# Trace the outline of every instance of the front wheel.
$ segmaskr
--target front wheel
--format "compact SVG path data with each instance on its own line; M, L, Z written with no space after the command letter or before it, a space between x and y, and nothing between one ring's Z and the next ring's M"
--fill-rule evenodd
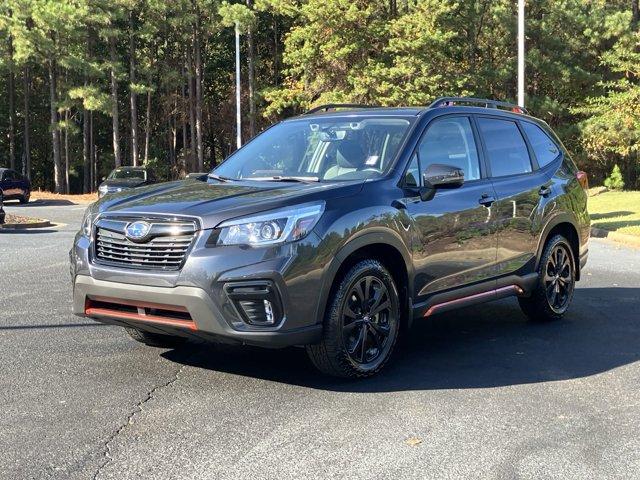
M19 197L19 201L21 204L25 204L29 202L30 198L30 191L25 191L22 196Z
M355 265L341 278L339 286L332 292L326 314L321 343L306 347L308 354L313 364L322 372L333 376L344 377L369 377L380 371L390 358L398 336L400 321L399 297L393 278L379 261L371 259L361 261Z
M522 310L532 321L551 321L561 319L568 309L572 300L575 287L576 271L576 264L569 242L561 235L556 235L547 242L540 261L538 271L538 284L530 297L518 299Z

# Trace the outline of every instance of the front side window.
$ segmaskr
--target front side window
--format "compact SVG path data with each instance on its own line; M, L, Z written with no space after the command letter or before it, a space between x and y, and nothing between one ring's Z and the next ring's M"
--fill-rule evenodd
M418 152L422 173L432 164L442 164L463 169L465 181L475 180L480 178L479 158L469 118L465 117L446 117L432 122L420 142Z
M488 159L493 177L499 177L524 173L528 173L532 171L531 163L526 144L515 122L490 118L478 118L479 128L483 138L487 152Z
M213 171L215 175L233 179L272 180L284 177L305 178L321 181L338 181L374 178L381 176L388 171L411 124L410 119L393 117L341 118L334 117L293 120L280 123L258 136Z
M547 165L557 158L560 152L559 148L543 130L537 125L527 122L520 122L534 152L539 165L541 168Z

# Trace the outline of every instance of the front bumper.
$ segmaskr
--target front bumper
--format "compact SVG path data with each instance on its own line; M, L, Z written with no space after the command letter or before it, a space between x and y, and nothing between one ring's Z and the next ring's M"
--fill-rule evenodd
M315 343L319 340L322 326L317 324L293 329L286 329L286 321L279 330L237 330L225 319L228 315L211 298L203 288L187 286L164 287L130 284L111 281L98 280L86 275L77 275L74 280L73 293L73 314L91 318L107 323L138 328L144 330L172 335L195 336L209 340L272 347L282 347Z

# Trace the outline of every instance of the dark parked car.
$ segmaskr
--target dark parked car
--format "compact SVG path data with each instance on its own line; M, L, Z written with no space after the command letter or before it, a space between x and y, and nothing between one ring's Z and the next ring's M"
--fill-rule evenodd
M126 327L133 338L150 345L171 345L186 337L273 347L304 345L314 364L323 372L344 377L365 377L380 371L390 357L399 335L414 322L459 307L511 296L517 298L525 314L534 321L557 320L567 312L588 253L589 224L586 174L578 170L552 129L514 105L488 100L443 97L427 108L364 108L341 110L333 106L276 124L236 152L210 174L207 182L190 180L161 184L107 197L89 207L70 254L74 296L73 310L75 314Z
M31 184L28 179L17 172L13 170L5 168L0 168L0 190L3 194L5 200L18 199L22 203L26 203L29 201L31 189Z
M152 171L144 167L120 167L113 170L103 181L98 188L99 198L108 193L114 193L133 188L156 183L156 179Z

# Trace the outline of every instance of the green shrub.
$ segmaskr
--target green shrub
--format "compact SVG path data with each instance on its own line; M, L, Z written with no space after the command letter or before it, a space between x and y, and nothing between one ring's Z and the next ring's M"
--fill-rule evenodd
M621 171L617 163L613 168L611 175L605 179L604 184L609 190L622 190L625 185Z

